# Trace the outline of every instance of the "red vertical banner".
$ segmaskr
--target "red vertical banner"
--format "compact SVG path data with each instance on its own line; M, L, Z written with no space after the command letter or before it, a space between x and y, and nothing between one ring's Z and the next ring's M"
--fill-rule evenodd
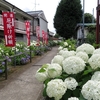
M42 32L43 44L45 44L45 33L43 29Z
M26 28L27 40L27 45L30 46L30 22L28 21L25 22Z
M3 19L4 28L5 42L5 46L12 47L16 46L15 45L15 22L14 13L12 12L4 12L2 13Z
M42 32L43 43L46 44L48 43L48 41L47 38L48 40L47 31L46 33L43 29Z
M38 26L36 26L36 33L37 39L37 43L40 44L40 27Z
M48 39L47 32L45 32L45 43L48 44Z

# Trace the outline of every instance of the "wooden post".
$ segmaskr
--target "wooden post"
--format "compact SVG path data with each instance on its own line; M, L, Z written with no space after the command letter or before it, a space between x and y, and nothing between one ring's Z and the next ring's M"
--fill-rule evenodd
M99 5L100 1L99 3L100 0L98 0L97 5L97 15L96 28L96 44L99 44L99 37L100 25L99 26L100 22L99 24L100 20L99 22L100 17L99 19L100 13L100 3Z
M7 81L8 74L7 63L7 59L5 59L5 78Z

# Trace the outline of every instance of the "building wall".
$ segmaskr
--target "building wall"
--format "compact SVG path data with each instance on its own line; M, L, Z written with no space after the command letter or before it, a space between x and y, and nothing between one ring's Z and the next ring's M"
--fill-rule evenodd
M40 19L40 37L42 37L42 30L44 30L47 34L47 26L48 28L47 23L48 22L44 21L41 17Z
M23 34L22 36L18 36L17 34L16 39L16 41L22 41L26 43L27 43L27 35ZM33 40L37 40L36 36L31 35L30 38L31 43Z
M81 27L79 27L77 31L77 40L80 39L82 39L83 37L83 35ZM84 37L85 39L87 37L88 31L86 27L84 29Z

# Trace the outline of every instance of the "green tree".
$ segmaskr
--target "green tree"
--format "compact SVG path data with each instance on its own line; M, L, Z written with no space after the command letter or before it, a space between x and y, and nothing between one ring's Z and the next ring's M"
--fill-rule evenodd
M87 28L89 32L86 37L86 42L92 45L95 43L96 43L96 26L94 25L89 25Z
M85 13L84 16L84 22L87 23L92 23L93 21L96 22L96 21L95 17L91 14L89 13Z
M75 35L76 31L75 32L75 28L78 22L79 23L80 23L82 18L82 8L81 10L82 6L80 0L61 0L57 8L54 18L54 26L56 30L56 33L60 35L60 36L66 38L64 39L68 39L74 35Z

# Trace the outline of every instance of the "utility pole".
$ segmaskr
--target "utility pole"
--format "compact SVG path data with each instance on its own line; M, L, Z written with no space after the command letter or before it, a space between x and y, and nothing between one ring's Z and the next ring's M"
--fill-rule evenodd
M94 7L93 9L93 14L92 19L92 23L94 23Z
M97 0L97 10L96 8L97 12L97 16L96 27L96 44L98 45L99 43L100 37L100 33L99 35L100 31L100 0ZM97 45L97 49L98 47Z
M35 1L35 12L36 10L36 0Z
M40 4L37 4L36 1L36 0L35 0L35 4L34 2L35 8L34 6L35 10L36 12L36 6Z
M85 0L83 0L83 23L82 32L83 34L82 39L82 43L84 43L84 12Z

